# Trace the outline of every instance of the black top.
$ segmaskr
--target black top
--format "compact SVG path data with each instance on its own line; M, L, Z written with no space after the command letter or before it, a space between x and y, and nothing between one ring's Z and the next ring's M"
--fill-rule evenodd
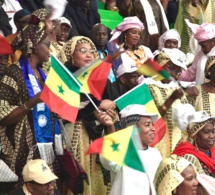
M43 2L45 1L43 0L23 0L19 1L20 4L23 9L26 9L32 12L38 9L43 8L44 8Z
M98 12L91 7L86 13L82 7L81 7L77 1L72 2L70 1L67 6L64 14L66 18L68 18L70 21L72 25L72 30L76 29L78 33L78 35L86 36L90 38L90 32L92 28L93 25L97 23L100 23L100 16Z

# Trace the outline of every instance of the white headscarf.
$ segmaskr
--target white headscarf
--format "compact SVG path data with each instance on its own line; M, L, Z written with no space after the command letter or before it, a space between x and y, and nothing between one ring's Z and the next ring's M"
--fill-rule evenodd
M174 39L178 41L178 48L182 47L181 46L181 38L177 30L173 29L167 31L162 35L161 35L158 42L159 46L158 47L160 51L162 49L166 46L164 46L166 41L170 39Z

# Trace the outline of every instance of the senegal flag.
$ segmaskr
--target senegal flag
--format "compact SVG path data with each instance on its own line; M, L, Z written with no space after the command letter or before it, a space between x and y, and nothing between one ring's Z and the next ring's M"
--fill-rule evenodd
M154 80L159 81L164 79L171 78L171 77L167 71L163 69L163 67L159 65L156 61L149 59L136 71L143 75L148 77L152 77ZM157 75L156 76L156 77L153 76Z
M56 58L52 55L51 56L51 68L44 85L44 87L40 97L41 99L50 109L51 110L56 113L64 119L65 119L74 123L75 123L80 104L80 85L81 85L72 73L70 73L68 69Z
M155 131L155 137L153 143L149 145L152 146L153 146L157 144L163 137L166 131L166 126L160 114L149 90L147 85L145 84L141 84L132 89L117 99L115 100L116 104L120 111L122 110L129 105L136 104L144 105L148 113L153 113L158 114L158 120L154 123Z
M136 126L130 126L125 129L116 132L95 140L92 142L88 149L87 154L94 153L98 153L108 160L116 163L120 165L124 165L140 171L145 173L145 170L142 164L134 144L134 140L133 139L138 130Z
M94 62L87 66L85 66L74 73L74 74L77 78L83 85L84 91L81 88L81 92L92 94L95 98L99 100L99 101L102 100L103 93L106 85L112 64L105 62L100 59L98 59L94 61Z

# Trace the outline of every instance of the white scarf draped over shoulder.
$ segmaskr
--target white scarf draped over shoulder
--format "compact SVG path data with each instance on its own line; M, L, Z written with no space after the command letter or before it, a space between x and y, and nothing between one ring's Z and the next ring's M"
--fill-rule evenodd
M152 8L148 0L140 0L141 3L145 13L147 24L146 24L148 28L148 31L150 35L157 34L159 34L159 32L157 24L155 20L155 19ZM169 30L169 25L167 20L166 15L164 11L163 6L161 4L160 0L156 0L161 10L162 15L161 17L163 18L164 24L167 30Z

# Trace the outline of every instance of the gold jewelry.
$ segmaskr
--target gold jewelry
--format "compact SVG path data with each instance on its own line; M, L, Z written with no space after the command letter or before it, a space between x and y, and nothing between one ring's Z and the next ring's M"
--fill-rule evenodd
M161 108L165 111L167 111L168 108L163 104Z
M71 61L72 65L74 65L74 58L72 56Z

